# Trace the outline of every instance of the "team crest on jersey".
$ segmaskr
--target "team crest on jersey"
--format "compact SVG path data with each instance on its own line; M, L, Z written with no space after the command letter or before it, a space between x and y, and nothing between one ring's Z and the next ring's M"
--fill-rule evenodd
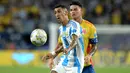
M85 28L83 28L82 31L83 34L86 34L87 32Z

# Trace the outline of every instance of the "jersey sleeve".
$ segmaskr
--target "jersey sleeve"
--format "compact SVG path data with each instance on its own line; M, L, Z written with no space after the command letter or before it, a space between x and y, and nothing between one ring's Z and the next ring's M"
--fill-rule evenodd
M91 44L96 44L98 42L96 29L94 25L93 24L90 28L90 32L89 41Z
M71 35L75 34L75 35L79 36L80 34L80 26L79 28L78 23L74 22L72 22L71 31Z

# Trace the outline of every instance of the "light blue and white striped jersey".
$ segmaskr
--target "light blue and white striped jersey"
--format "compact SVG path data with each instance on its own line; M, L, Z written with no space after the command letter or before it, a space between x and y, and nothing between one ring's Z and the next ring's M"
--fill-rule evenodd
M84 64L84 45L82 35L82 28L81 28L79 23L73 20L70 20L66 26L62 26L62 24L59 28L59 35L64 48L64 49L68 49L68 48L70 45L72 41L72 35L74 34L78 36L78 40L77 43L78 43L75 48L72 49L68 54L68 55L63 54L61 57L62 64L63 66L74 67L78 67L78 68L80 72L80 68L83 68Z

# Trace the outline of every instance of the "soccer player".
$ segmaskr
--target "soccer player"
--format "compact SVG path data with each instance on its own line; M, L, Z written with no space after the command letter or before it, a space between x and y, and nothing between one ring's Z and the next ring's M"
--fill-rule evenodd
M82 73L95 73L94 69L92 65L92 58L91 57L93 56L97 49L96 43L98 42L97 37L96 29L94 25L88 21L83 19L82 16L82 5L77 1L73 1L70 5L70 15L72 18L74 20L80 23L80 27L81 26L83 30L82 30L84 41L84 45L85 59L85 65Z
M59 63L51 70L51 73L82 73L82 70L84 66L84 45L82 35L82 28L81 28L79 23L73 20L69 20L68 16L68 12L66 7L62 5L59 5L54 8L54 12L57 19L61 24L61 26L59 28L59 41L57 46L55 50L51 53L50 53L43 57L43 60L47 60L48 59L53 58L58 54L61 52L65 53L61 56L61 59Z

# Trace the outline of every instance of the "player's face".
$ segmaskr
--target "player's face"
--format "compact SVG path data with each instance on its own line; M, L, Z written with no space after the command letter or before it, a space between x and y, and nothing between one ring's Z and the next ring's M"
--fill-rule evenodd
M64 22L66 15L65 9L58 7L60 8L55 8L54 11L56 17L58 21L62 23L63 22Z
M76 5L71 5L70 8L70 14L73 19L74 19L78 18L82 16L82 11L81 7L80 7Z

